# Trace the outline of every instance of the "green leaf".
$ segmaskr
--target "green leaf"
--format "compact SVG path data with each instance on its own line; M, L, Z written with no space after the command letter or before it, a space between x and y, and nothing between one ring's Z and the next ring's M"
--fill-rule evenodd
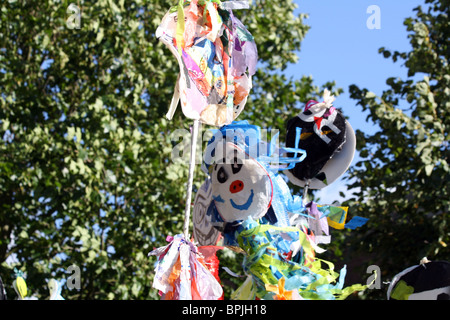
M99 43L101 43L103 39L104 35L104 28L100 27L97 34L96 38L96 42Z
M367 92L365 96L366 99L372 99L376 98L376 94L372 92Z
M106 177L106 182L108 183L115 184L117 183L117 179L115 175L112 171L108 169L107 171L106 169L105 179Z
M67 130L67 140L69 140L69 141L73 140L73 139L75 135L75 128L73 127L68 127Z
M431 175L433 170L435 166L432 162L431 164L426 165L425 168L425 172L427 176L430 176Z

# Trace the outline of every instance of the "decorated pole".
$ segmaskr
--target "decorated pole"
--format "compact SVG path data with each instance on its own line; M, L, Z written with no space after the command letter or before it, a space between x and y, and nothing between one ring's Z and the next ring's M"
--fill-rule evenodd
M253 37L238 19L232 14L232 9L248 8L248 1L228 1L223 3L218 0L179 0L176 6L171 7L163 18L155 34L170 50L178 62L180 70L171 102L166 117L172 120L179 102L185 118L193 120L186 199L184 217L183 233L168 237L170 243L149 253L158 258L152 287L158 290L163 300L219 299L223 297L223 289L214 275L208 254L204 254L190 238L190 230L192 191L195 170L197 139L200 123L220 128L232 123L244 109L252 84L251 77L255 74L257 61L257 50Z

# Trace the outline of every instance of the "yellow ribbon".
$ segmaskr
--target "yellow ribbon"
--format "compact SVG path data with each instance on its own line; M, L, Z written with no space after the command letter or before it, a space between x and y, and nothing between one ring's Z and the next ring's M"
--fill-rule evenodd
M25 298L27 294L27 286L25 281L22 277L18 276L16 279L16 287L21 299Z
M184 14L184 0L179 0L179 2L177 8L177 20L176 39L177 45L180 56L181 55L181 51L184 46L184 31L185 27Z

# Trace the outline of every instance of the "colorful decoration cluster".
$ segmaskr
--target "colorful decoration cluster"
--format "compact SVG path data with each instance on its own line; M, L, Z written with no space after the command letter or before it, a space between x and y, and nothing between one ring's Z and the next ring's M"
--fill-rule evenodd
M278 145L278 134L267 142L262 136L260 128L245 121L236 121L245 105L252 86L251 79L255 72L258 59L257 49L253 36L233 14L232 9L248 8L248 1L181 0L164 17L155 35L171 50L177 60L180 70L167 118L172 119L179 101L186 117L194 122L191 147L191 157L186 204L184 233L167 238L168 244L149 253L157 258L153 286L164 300L223 299L224 295L219 276L219 261L215 252L227 247L244 255L242 270L246 277L241 286L232 294L231 299L300 300L323 300L344 299L355 291L365 290L366 285L344 286L346 267L337 272L332 263L317 256L325 251L320 245L331 243L330 229L355 229L367 223L367 218L355 216L348 220L348 207L318 204L307 199L308 189L321 189L333 183L347 170L354 156L356 141L353 129L341 113L333 106L334 98L326 89L321 103L313 100L307 102L303 111L288 121L283 148ZM390 284L387 294L387 299L404 300L450 300L450 263L445 261L431 262L425 259L419 265L408 268L396 275ZM195 197L193 209L193 237L189 237L190 207L197 131L199 122L216 127L204 153L202 168L207 177ZM15 279L12 285L19 300L31 299L23 273L15 268ZM61 295L62 282L51 279L47 283L50 293L49 300L65 300ZM288 183L303 187L303 195L292 194ZM4 284L0 277L0 300L7 300ZM230 274L237 275L225 267Z
M158 266L155 271L154 287L159 289L163 298L172 299L218 299L223 296L223 291L216 277L210 277L208 267L200 254L200 250L190 241L188 229L189 224L192 186L194 170L194 158L199 122L220 127L230 123L242 112L251 88L251 77L255 73L257 61L257 50L253 37L239 20L233 14L232 9L246 8L249 4L243 1L192 0L188 1L180 0L177 6L171 8L165 16L156 32L156 36L168 47L178 61L180 70L169 110L166 116L171 119L180 100L183 114L194 121L191 140L191 157L186 201L184 234L175 236L168 246L153 251L149 254L158 256Z
M248 280L233 294L233 299L343 299L356 290L363 290L366 286L356 285L347 288L343 287L346 269L336 272L332 263L316 257L317 253L326 251L318 245L330 242L329 226L339 229L349 228L353 229L364 224L367 220L357 216L347 222L347 207L324 205L308 202L300 196L292 195L287 183L280 173L295 169L301 165L308 165L308 151L297 147L302 139L302 129L289 131L294 134L293 140L298 142L292 147L276 148L277 135L270 142L262 141L259 127L250 125L245 121L239 121L223 127L216 131L205 151L203 169L209 175L194 202L194 238L201 246L214 245L220 238L224 245L244 254L243 270L248 276Z
M345 268L335 273L333 263L317 258L316 254L325 251L318 245L330 242L329 226L338 229L349 228L353 229L364 224L367 220L358 216L347 222L347 208L307 202L307 189L320 189L330 184L346 171L353 158L356 143L352 127L332 104L335 98L326 90L323 102L309 101L302 113L288 121L284 148L277 145L277 136L266 142L261 136L260 128L245 121L234 121L244 108L251 86L251 76L256 72L257 52L253 37L230 10L248 7L245 1L180 1L177 6L171 8L155 34L171 51L178 61L180 71L171 105L166 116L171 119L180 100L183 114L194 122L192 133L191 157L185 214L184 234L174 236L168 245L149 253L158 257L153 287L160 291L162 299L222 299L223 293L217 271L218 263L215 252L225 246L245 255L243 266L247 279L233 295L232 299L343 299L354 291L366 288L359 285L344 288ZM195 196L193 211L193 239L188 231L190 215L192 180L194 172L195 141L199 122L218 127L204 153L202 168L208 177ZM285 177L292 183L304 187L304 196L292 195ZM202 251L213 252L207 256L216 258L213 273Z
M288 120L283 147L278 146L278 134L268 142L262 137L260 128L244 120L236 121L245 105L252 86L251 77L255 73L258 57L254 38L240 21L233 14L232 9L248 8L248 1L180 0L163 18L155 34L170 50L179 63L179 73L167 118L171 120L180 101L184 116L193 121L191 140L191 155L186 200L184 233L168 238L169 244L148 253L157 257L153 287L159 290L162 299L224 299L218 273L219 263L215 252L227 247L244 255L242 270L247 278L232 295L232 299L269 299L273 300L314 299L344 299L353 292L367 289L366 285L344 286L346 267L337 272L332 263L317 256L325 251L320 245L331 243L330 229L354 229L362 226L367 222L366 218L355 216L348 220L348 207L319 204L308 200L308 189L323 189L338 179L348 168L354 157L356 142L354 131L349 123L333 105L335 98L325 89L322 102L309 100L302 112ZM445 298L449 296L447 279L433 279L435 269L448 278L448 264L438 262L409 268L396 277L389 288L388 298L400 299L420 297ZM195 196L193 208L193 237L189 232L192 184L195 162L195 152L199 123L214 126L212 138L204 151L202 167L207 177ZM303 195L292 195L289 184L303 187ZM237 276L235 272L223 267L229 274Z
M257 50L253 37L239 20L220 1L211 1L198 0L184 1L180 0L178 6L171 8L165 16L155 35L169 48L176 58L179 64L180 71L171 105L167 114L168 119L172 118L178 103L181 99L182 111L187 118L199 120L203 123L218 126L231 123L242 111L246 102L251 86L251 76L256 72L257 56Z

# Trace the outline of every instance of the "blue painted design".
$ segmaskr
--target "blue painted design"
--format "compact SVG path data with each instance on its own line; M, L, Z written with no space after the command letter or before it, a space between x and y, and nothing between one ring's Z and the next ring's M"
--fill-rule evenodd
M231 124L223 126L219 129L212 129L213 136L208 143L204 156L202 170L209 175L209 168L215 161L215 148L225 142L232 142L245 151L246 155L245 159L254 158L268 169L274 172L291 169L298 163L303 161L306 157L306 151L297 147L301 136L301 128L296 128L296 147L292 147L276 148L279 132L275 133L269 144L261 139L261 130L259 126L249 124L247 120L241 121L235 121ZM293 157L280 156L285 153L292 153ZM274 164L277 163L281 165L276 167L268 164ZM283 164L288 164L285 166L280 166Z
M249 208L253 201L254 193L252 188L251 193L248 199L244 204L240 205L237 204L231 199L230 198L230 202L233 207L234 208L240 210L247 210Z
M369 219L358 216L354 216L349 222L345 224L345 228L348 228L353 230L364 225Z
M216 196L213 195L212 197L214 201L224 203L225 201L226 200L222 199L220 195Z

